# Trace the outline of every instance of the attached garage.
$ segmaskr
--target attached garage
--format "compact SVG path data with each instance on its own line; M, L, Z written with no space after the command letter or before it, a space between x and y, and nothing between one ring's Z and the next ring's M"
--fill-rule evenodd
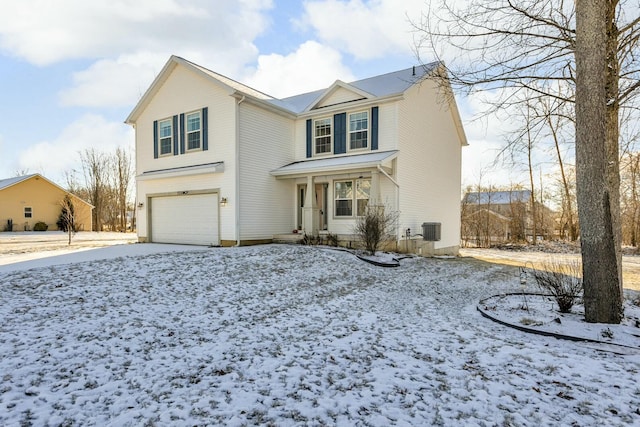
M190 194L152 197L150 201L151 211L151 241L157 243L192 244L197 245L219 245L220 241L219 235L218 200L218 194L213 193L205 194Z

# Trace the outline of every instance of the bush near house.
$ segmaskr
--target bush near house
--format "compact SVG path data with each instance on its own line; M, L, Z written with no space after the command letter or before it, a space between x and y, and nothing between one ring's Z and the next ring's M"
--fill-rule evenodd
M40 221L36 223L35 224L33 228L34 231L47 231L48 229L48 225L45 223L41 221Z

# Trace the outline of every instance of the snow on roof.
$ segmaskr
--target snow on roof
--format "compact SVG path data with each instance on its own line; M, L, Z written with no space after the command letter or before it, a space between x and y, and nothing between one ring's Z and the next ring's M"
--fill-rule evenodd
M284 176L300 174L304 174L326 170L335 170L374 167L391 160L397 156L399 150L386 151L346 156L318 159L299 161L288 164L272 171L271 174L275 176Z
M23 181L28 179L39 174L29 174L31 175L27 175L10 178L0 180L0 190L2 190Z
M482 205L489 204L497 205L500 204L509 204L513 202L529 202L531 195L531 190L513 190L511 191L478 192L470 192L465 195L464 201L467 203L482 204Z

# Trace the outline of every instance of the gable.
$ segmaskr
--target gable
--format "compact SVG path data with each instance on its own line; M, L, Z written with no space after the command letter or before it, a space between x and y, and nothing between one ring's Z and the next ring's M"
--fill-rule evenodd
M343 87L338 87L324 97L320 102L318 102L314 108L320 108L359 100L366 99L362 94L354 92Z

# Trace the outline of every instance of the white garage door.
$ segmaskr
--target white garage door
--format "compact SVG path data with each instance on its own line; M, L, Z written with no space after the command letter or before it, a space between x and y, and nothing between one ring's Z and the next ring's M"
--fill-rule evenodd
M151 202L151 241L158 243L170 243L204 245L219 245L218 208L218 194L198 194L196 195L189 195L154 197Z

